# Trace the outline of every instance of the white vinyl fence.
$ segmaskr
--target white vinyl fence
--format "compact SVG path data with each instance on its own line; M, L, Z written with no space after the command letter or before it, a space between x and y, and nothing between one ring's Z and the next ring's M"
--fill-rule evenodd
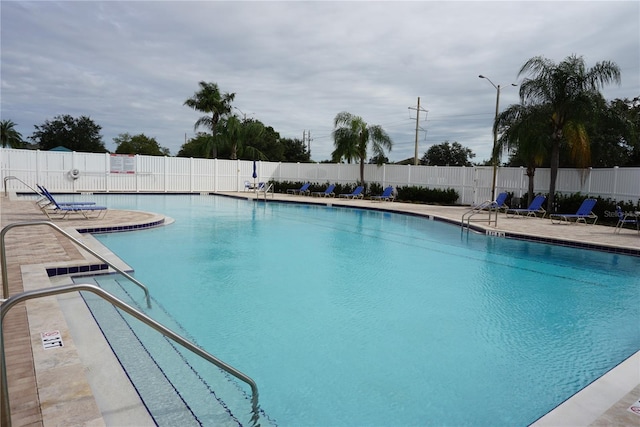
M245 182L254 182L252 161L148 156L122 156L105 153L57 152L0 148L0 175L8 191L27 192L28 188L16 179L3 180L12 175L35 189L38 183L53 192L132 192L200 193L244 190ZM365 169L365 181L398 187L417 186L440 189L453 188L459 195L458 203L464 205L475 204L491 199L492 166L464 167L448 167L401 165L385 165L381 166L366 164ZM640 199L640 168L614 168L604 169L559 169L556 188L558 193L571 194L579 192L585 195L609 198L616 201L637 203ZM256 165L256 182L277 181L348 184L355 184L359 179L359 165L319 163L279 163L258 161ZM508 191L519 197L527 193L528 184L525 169L500 167L497 174L496 192ZM549 185L549 169L536 169L535 193L547 193Z

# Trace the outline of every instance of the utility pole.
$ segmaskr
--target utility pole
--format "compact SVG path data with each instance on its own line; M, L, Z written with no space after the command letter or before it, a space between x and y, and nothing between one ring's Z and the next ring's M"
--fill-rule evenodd
M417 100L417 107L408 107L408 109L412 110L416 110L416 119L415 142L414 165L418 166L418 146L419 130L422 130L419 125L419 115L420 111L422 111L426 113L428 113L428 111L424 109L421 108L420 103L420 97L418 97Z
M302 138L303 145L306 145L308 150L309 158L311 157L311 143L312 139L311 136L311 132L309 129L308 134L306 132L308 131L304 130L303 131L303 140Z

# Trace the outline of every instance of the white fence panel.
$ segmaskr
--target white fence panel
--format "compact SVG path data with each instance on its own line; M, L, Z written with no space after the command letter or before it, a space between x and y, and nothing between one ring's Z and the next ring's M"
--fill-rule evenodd
M55 192L188 192L243 191L245 181L253 182L253 161L164 157L158 156L135 156L135 170L119 173L111 170L111 155L106 153L52 152L0 148L0 177L14 176L34 188L38 183ZM450 167L366 164L365 169L365 181L383 186L423 186L440 189L454 188L460 195L459 204L475 204L491 199L492 166ZM556 185L557 192L566 194L581 193L635 203L640 199L640 168L616 168L606 169L560 169ZM349 184L359 181L359 164L301 163L278 163L257 161L256 166L256 182L276 181ZM496 176L496 192L508 191L520 198L527 192L528 182L524 168L507 168L499 167ZM546 194L549 187L549 169L536 169L534 192ZM5 181L6 190L28 191L18 180ZM75 178L70 172L75 169L80 171Z
M206 159L190 158L191 183L190 185L191 191L198 192L203 192L212 191L216 185L214 163L210 160Z
M615 167L615 184L610 194L610 198L622 201L631 201L638 200L640 191L640 168L632 168L636 170L629 168L619 168Z

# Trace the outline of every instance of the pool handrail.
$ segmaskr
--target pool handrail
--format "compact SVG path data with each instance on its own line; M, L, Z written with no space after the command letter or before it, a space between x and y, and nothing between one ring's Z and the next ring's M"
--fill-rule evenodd
M272 198L274 198L274 188L273 183L266 183L261 187L256 189L256 199L257 201L260 197L260 193L263 193L265 201L267 200L267 195L270 191L272 195Z
M479 222L487 222L490 226L493 221L495 227L497 227L497 222L499 210L500 208L495 206L495 201L487 200L463 213L461 220L461 230L464 230L466 224L468 232L470 228L471 218L475 215L481 213L485 214L488 213L488 219L478 219L474 221ZM492 212L495 212L495 219L492 220Z
M23 184L29 188L36 194L40 194L40 192L29 185L16 176L8 176L3 179L4 191L5 198L8 194L7 187L7 181L11 179L14 179L19 181Z
M164 335L193 353L204 359L250 386L252 394L251 398L252 412L251 422L253 426L259 426L259 413L258 390L257 385L253 379L192 343L183 337L99 287L91 284L71 284L23 292L4 300L0 300L0 368L1 372L0 379L0 394L2 414L1 425L11 427L10 403L9 399L4 346L3 323L4 316L14 306L20 302L36 298L49 296L78 291L86 291L91 292Z
M8 231L16 227L43 225L49 226L88 252L92 255L108 265L111 268L125 277L139 287L144 291L147 307L151 309L151 303L149 291L147 287L129 274L122 270L80 241L52 222L41 220L40 221L20 222L10 224L2 228L0 232L0 252L2 275L2 281L3 291L2 298L6 299L9 298L9 289L6 252L5 237Z

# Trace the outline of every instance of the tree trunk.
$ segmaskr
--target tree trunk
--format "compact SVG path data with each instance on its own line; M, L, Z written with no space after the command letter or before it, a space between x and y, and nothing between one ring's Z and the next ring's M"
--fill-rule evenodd
M555 198L555 191L559 165L560 139L554 136L552 143L551 153L550 160L550 182L548 200L548 206L550 211L553 206Z
M360 185L363 185L364 187L364 172L365 162L364 158L361 158L360 163Z
M532 203L534 196L534 186L535 168L527 168L527 172L526 173L528 177L528 197L527 206L528 206Z

